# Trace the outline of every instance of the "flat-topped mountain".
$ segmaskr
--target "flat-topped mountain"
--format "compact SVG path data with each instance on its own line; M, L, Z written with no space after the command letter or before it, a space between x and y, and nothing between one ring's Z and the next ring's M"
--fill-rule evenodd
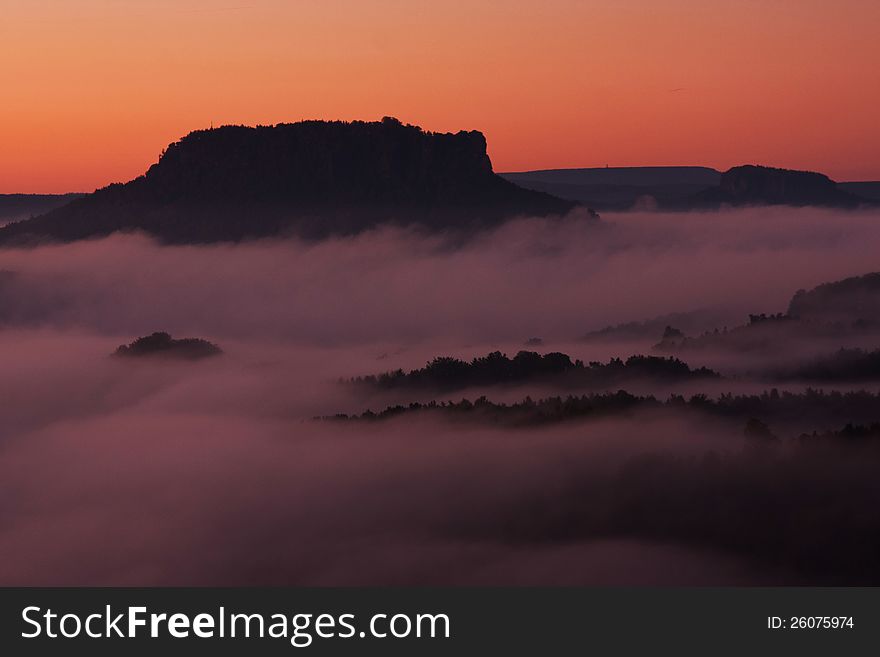
M522 188L494 174L487 152L485 137L479 132L431 133L388 117L379 122L312 121L256 127L234 126L195 131L170 146L143 176L124 184L114 184L39 217L0 229L0 244L18 240L50 239L66 241L110 234L117 231L143 231L169 243L229 241L289 234L312 238L355 233L383 223L420 226L432 230L471 230L490 226L517 215L541 216L565 214L578 204Z

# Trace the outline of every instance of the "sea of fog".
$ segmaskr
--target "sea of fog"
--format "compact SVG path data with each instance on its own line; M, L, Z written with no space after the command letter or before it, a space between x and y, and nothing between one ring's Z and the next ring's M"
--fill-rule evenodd
M697 454L742 450L742 433L705 421L667 417L634 417L513 431L420 417L373 425L318 422L313 417L426 398L424 394L378 399L339 380L399 368L417 368L438 354L470 358L497 349L513 355L529 337L544 340L538 351L561 351L586 361L648 352L653 341L584 343L577 338L603 326L671 313L710 309L732 327L752 313L784 311L795 290L879 269L880 213L766 208L713 213L604 215L603 222L519 220L463 244L447 237L390 229L325 242L265 241L234 245L160 246L139 234L69 244L0 250L0 321L0 584L80 585L159 584L703 584L797 582L797 574L697 545L609 533L602 522L574 537L514 540L507 528L535 513L535 501L571 494L578 482L599 480L647 453ZM216 341L225 355L199 362L125 361L109 357L117 346L157 330ZM496 400L546 392L523 388L495 394ZM608 502L599 496L582 502L599 510Z

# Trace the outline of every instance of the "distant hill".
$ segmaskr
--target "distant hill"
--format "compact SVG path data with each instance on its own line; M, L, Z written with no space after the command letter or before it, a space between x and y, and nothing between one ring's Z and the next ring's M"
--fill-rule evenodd
M677 167L617 167L545 170L499 174L504 178L521 186L582 203L598 210L624 211L640 205L647 207L674 203L693 196L710 187L718 185L722 173L710 168L704 167L681 166Z
M566 214L578 203L520 187L494 174L481 132L431 133L388 117L379 122L312 121L256 127L234 126L195 131L170 146L146 174L125 184L114 184L39 217L0 228L0 243L46 239L65 241L105 235L118 231L143 231L169 243L231 241L289 234L312 238L355 233L383 223L420 226L430 230L476 230L519 215L541 216Z
M723 173L707 167L623 167L543 170L499 174L518 185L582 203L600 211L623 211L635 209L698 210L717 209L723 206L767 205L778 204L798 206L810 205L849 208L880 201L880 182L836 183L823 174L747 165L734 167Z
M537 181L547 183L581 185L619 185L632 186L677 185L685 184L709 186L717 185L722 173L712 168L697 166L656 166L654 167L609 167L541 170L522 172L501 173L500 175L514 182Z
M83 196L83 194L70 193L66 194L0 194L0 225L29 218L43 214L68 203L77 198Z
M731 205L735 206L760 205L821 206L848 208L856 207L868 201L840 188L835 182L823 174L809 171L798 171L752 165L745 165L732 168L722 174L718 186L707 189L686 202L689 207Z

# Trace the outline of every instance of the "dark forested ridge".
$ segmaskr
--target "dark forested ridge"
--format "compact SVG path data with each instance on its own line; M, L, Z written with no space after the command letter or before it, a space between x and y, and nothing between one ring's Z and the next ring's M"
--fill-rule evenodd
M583 433L584 442L604 438L608 425L620 423L636 431L616 438L657 445L608 470L586 466L594 459L583 458L574 472L558 476L510 508L495 508L457 527L463 538L501 540L530 546L605 537L627 537L710 547L749 558L756 564L778 568L794 583L866 585L880 583L880 567L876 557L880 542L875 520L880 488L876 474L880 458L880 394L866 391L845 392L812 390L797 393L773 390L756 395L672 396L665 400L619 392L496 403L482 396L473 401L414 403L387 407L384 411L320 418L324 421L374 425L401 417L445 420L456 425L502 429L508 437L512 428L526 430L567 422L604 421L600 424L570 426ZM703 450L678 452L668 447L669 425L676 431L683 426L707 427ZM535 442L548 439L547 431L533 431Z
M385 420L405 414L438 413L448 418L502 426L529 426L595 418L622 416L645 411L701 414L731 421L745 428L748 435L760 437L754 427L761 426L794 431L792 438L809 429L837 427L844 423L859 425L872 425L880 421L880 394L868 391L828 391L809 389L803 392L780 391L773 389L759 394L722 394L715 398L702 394L690 396L672 395L663 400L651 395L637 395L624 391L550 397L534 400L528 397L522 401L510 404L492 401L483 396L475 400L415 402L404 405L393 405L379 411L368 410L358 415L341 414L322 419L351 420ZM766 437L773 433L761 433Z
M356 378L353 383L372 386L382 389L414 389L453 390L467 387L535 382L577 387L599 387L619 384L624 381L647 380L668 382L692 379L719 378L717 373L706 368L692 369L679 359L636 355L624 360L615 358L606 363L574 361L566 354L555 352L542 355L532 351L520 351L513 359L500 352L493 352L484 357L475 358L468 362L450 357L437 357L422 368L408 372L402 370Z
M139 230L171 243L230 241L287 234L312 238L355 233L385 222L418 226L432 230L475 230L518 215L540 216L565 214L578 204L519 187L494 174L487 152L485 138L480 132L432 133L387 117L380 122L309 121L258 127L232 126L196 131L170 145L146 174L127 183L112 185L42 216L0 229L0 244L19 240L50 239L67 241L125 231Z
M810 290L800 290L793 296L787 311L787 315L804 320L841 322L880 325L880 273L876 272L822 284Z

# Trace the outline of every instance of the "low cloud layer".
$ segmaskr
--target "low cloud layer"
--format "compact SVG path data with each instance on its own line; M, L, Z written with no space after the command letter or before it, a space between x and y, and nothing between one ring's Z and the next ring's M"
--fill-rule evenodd
M464 245L453 246L442 239L389 230L312 244L289 241L201 247L159 247L144 238L125 236L29 250L0 250L0 269L14 272L16 278L4 285L1 320L9 324L43 324L125 334L163 327L173 332L197 332L218 336L276 338L325 344L442 338L457 341L523 340L532 336L566 340L608 324L709 307L723 309L733 322L751 312L780 312L797 289L875 269L880 217L875 213L837 213L825 210L766 208L715 213L609 215L600 226L577 218L558 223L530 220L511 223Z
M0 579L6 584L277 584L612 583L683 583L759 581L760 568L708 548L610 537L599 529L573 540L515 540L504 526L524 523L555 494L560 496L553 508L581 508L584 503L566 495L574 480L588 481L620 466L627 456L646 448L645 424L602 424L535 433L515 433L420 422L368 428L285 421L251 414L171 412L156 402L136 408L50 425L5 448L2 471L6 496ZM651 423L651 437L665 440L667 450L699 446L697 435L685 436L679 423Z
M795 582L800 575L699 541L672 540L660 533L612 532L604 524L563 539L518 539L509 530L557 492L569 504L576 482L599 480L648 452L698 457L708 452L740 454L743 446L740 429L666 416L508 432L423 419L372 426L312 422L312 416L359 411L377 402L337 380L399 367L416 368L438 353L469 357L497 347L513 353L529 336L584 360L628 355L634 345L585 345L574 341L588 329L678 311L712 307L735 321L749 312L783 311L795 289L877 269L875 245L880 242L880 215L812 210L759 209L705 214L634 214L604 217L604 223L519 221L463 245L406 232L384 231L320 243L276 242L196 247L161 247L137 235L0 253L0 325L0 476L5 491L0 506L0 581L4 584L111 584L716 583ZM108 356L118 345L156 330L217 341L226 354L200 362L123 362ZM540 392L518 388L498 393L498 399ZM633 493L649 500L654 491L642 487Z

